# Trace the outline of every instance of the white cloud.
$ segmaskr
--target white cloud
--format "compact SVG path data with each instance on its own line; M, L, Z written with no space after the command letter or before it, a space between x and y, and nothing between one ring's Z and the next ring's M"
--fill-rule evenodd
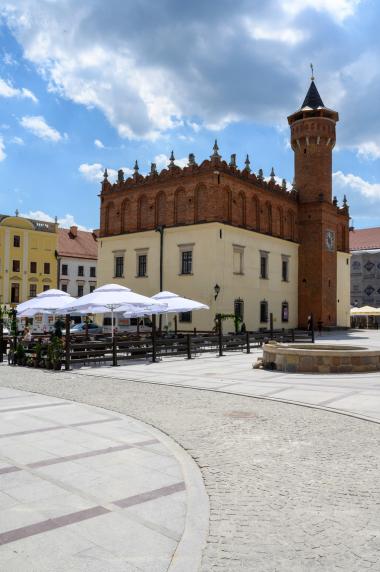
M280 27L276 27L271 23L264 22L258 24L255 18L245 18L245 24L248 32L253 39L276 42L291 45L296 45L303 41L308 35L305 31L294 27L290 27L280 25Z
M100 182L103 180L105 167L100 163L95 163L91 164L87 163L84 163L79 166L78 170L85 179L90 182ZM107 168L108 175L108 179L112 182L117 179L117 169ZM127 167L122 167L122 169L126 178L133 174L133 170Z
M286 0L283 4L286 11L293 15L296 15L304 10L308 8L314 9L315 11L326 12L339 22L343 22L347 18L355 13L355 9L362 0Z
M94 145L98 148L102 149L105 148L105 147L101 140L97 139L94 140Z
M32 132L36 136L42 139L50 141L55 142L61 141L63 137L58 131L47 124L45 119L41 116L25 116L20 120L20 124L26 129Z
M159 171L167 168L170 161L170 159L168 155L164 154L160 154L155 156L154 161L156 164L158 172ZM188 157L183 157L185 158L175 159L174 164L182 168L186 166L188 163Z
M0 162L4 160L6 157L4 141L2 136L0 136Z
M11 98L13 97L18 98L27 98L31 99L35 103L39 102L34 94L28 89L24 88L19 89L14 87L8 82L0 77L0 97Z
M20 137L16 136L11 139L11 143L13 143L17 145L24 145L24 140Z
M336 189L345 193L352 191L360 194L366 198L372 200L380 200L380 183L371 183L358 176L351 174L345 174L340 171L333 173L334 192L336 195Z
M377 143L373 141L370 141L359 144L358 145L358 156L364 158L364 159L375 160L380 158L380 144Z
M81 230L89 231L93 230L77 223L73 215L67 213L62 217L58 217L58 223L61 228L68 228L71 226L77 226ZM55 218L41 210L31 211L27 213L20 214L21 217L30 218L36 220L48 222L55 222Z

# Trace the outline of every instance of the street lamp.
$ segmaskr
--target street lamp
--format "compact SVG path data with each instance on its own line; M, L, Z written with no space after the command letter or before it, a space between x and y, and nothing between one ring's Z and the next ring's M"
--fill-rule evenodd
M220 292L221 288L221 287L216 283L214 287L214 293L215 291L214 299L216 300Z

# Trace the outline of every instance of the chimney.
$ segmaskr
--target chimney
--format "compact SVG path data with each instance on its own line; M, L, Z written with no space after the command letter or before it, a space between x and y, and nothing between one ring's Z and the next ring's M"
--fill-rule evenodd
M76 226L71 226L70 229L70 233L74 239L75 237L76 239L77 235L78 227Z

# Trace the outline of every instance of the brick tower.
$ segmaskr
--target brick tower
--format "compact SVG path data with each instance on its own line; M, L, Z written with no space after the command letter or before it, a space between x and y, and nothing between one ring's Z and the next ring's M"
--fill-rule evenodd
M299 202L298 224L299 242L299 295L298 309L300 326L305 326L309 315L313 313L315 322L322 321L324 326L335 326L337 322L337 236L339 229L339 216L337 210L336 200L332 201L332 151L336 141L335 125L338 120L338 113L325 107L312 77L311 84L301 108L287 118L291 129L291 143L295 159L295 186L298 192Z

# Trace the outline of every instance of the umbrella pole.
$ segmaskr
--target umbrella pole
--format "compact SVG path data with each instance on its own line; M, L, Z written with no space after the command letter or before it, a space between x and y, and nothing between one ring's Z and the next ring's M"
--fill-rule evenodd
M114 337L114 314L113 305L111 308L111 331L112 341Z

